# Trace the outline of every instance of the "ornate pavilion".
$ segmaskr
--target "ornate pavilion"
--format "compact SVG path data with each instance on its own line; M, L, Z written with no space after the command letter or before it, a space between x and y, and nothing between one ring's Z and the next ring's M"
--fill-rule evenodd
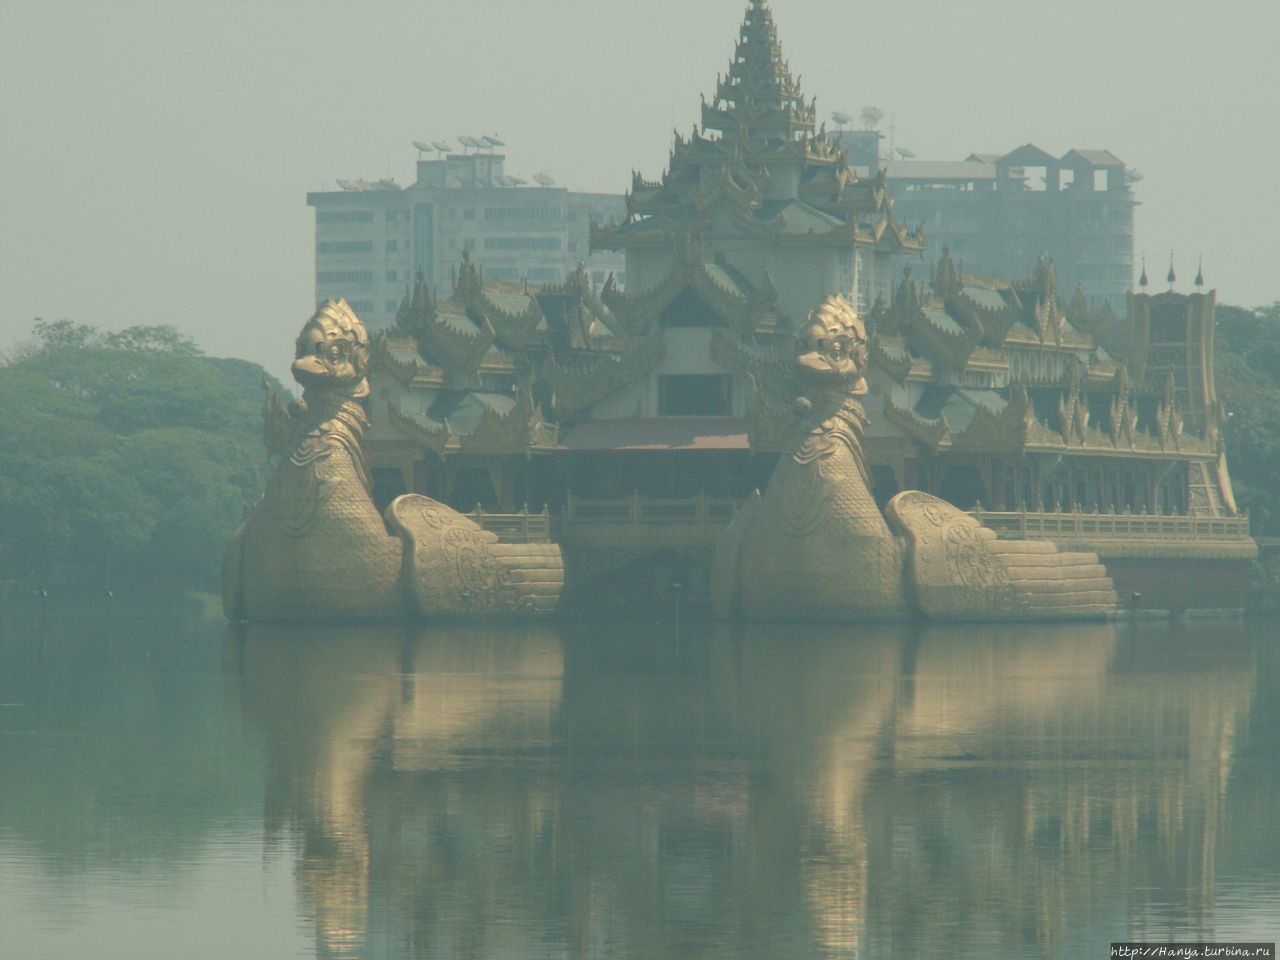
M844 151L831 144L783 57L765 0L750 0L731 62L691 134L676 134L667 169L657 181L634 175L624 223L592 224L591 247L624 252L628 286L593 287L583 269L558 286L489 281L463 254L450 300L436 300L422 279L406 293L393 332L376 341L371 440L379 499L413 489L465 510L547 513L539 533L593 549L705 551L737 499L766 484L789 418L794 334L821 297L838 292L860 305L870 331L868 456L879 501L906 487L924 490L976 511L1004 537L1040 537L1100 553L1122 591L1144 588L1153 606L1240 606L1255 548L1233 501L1213 380L1213 293L1145 293L1131 295L1125 317L1058 292L1052 263L1041 261L1022 281L971 277L945 255L930 278L892 280L895 265L920 252L924 237L896 222L884 179L858 179ZM1192 589L1215 592L1220 602L1187 600Z

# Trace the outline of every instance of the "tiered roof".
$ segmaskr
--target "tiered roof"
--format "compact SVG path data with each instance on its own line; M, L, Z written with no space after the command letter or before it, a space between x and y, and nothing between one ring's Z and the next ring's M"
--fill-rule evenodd
M628 218L622 225L592 225L591 247L613 249L670 244L674 234L700 234L711 225L715 211L729 210L737 230L770 243L890 245L895 251L922 249L923 237L892 221L892 201L882 177L858 180L843 149L833 146L824 128L815 128L816 104L805 99L782 54L772 16L765 0L751 0L727 74L717 77L714 99L702 102L701 126L686 137L676 132L667 170L657 182L635 175L627 199Z
M610 329L618 323L595 294L582 266L563 283L541 287L488 280L465 254L449 300L435 300L422 274L404 296L393 330L374 341L374 370L398 381L405 389L386 407L387 422L394 431L439 453L451 448L469 452L516 452L555 444L555 421L579 408L581 397L598 397L605 384L618 383L618 371L636 366L637 358Z

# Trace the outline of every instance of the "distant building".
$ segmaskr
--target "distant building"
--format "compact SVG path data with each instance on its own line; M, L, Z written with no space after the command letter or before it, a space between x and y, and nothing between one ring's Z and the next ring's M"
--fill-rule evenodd
M315 299L344 297L373 331L390 326L408 287L419 272L440 297L452 295L455 270L464 251L488 279L510 281L527 280L540 284L563 282L584 260L591 283L601 287L612 272L619 287L625 285L623 256L607 252L589 253L589 221L620 221L626 214L625 201L619 195L578 192L550 185L529 186L504 173L504 155L477 151L417 162L417 183L402 189L390 181L345 183L343 190L308 193L306 202L316 210Z
M895 199L894 216L900 223L925 226L925 258L935 262L946 247L967 273L1018 277L1042 255L1053 261L1062 290L1073 291L1079 284L1087 300L1122 310L1133 283L1133 184L1138 176L1108 150L1073 149L1058 158L1029 143L1007 154L974 153L962 160L881 159L879 131L838 131L830 136L847 150L853 165L863 177L885 172L887 186Z

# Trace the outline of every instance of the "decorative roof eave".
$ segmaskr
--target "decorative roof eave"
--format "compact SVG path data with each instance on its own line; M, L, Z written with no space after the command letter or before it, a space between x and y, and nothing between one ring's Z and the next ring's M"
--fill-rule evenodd
M562 418L589 408L612 393L658 366L665 357L665 340L659 336L653 336L637 347L619 357L601 354L572 356L563 366L552 353L544 361L540 371L541 379L553 390L555 411Z
M459 438L459 448L462 453L514 454L519 453L528 454L533 447L555 446L554 428L546 424L527 390L521 390L516 403L506 414L500 414L491 407L486 407L473 431Z
M462 332L443 322L437 316L420 326L418 333L419 343L455 375L470 376L477 371L485 355L497 337L492 327L485 319L483 326L476 329L474 334Z
M622 248L622 244L618 235L618 226L613 224L605 225L598 224L592 217L588 223L588 238L590 251L607 250L617 250Z
M529 342L539 323L544 320L544 315L535 297L530 296L528 306L521 314L510 313L495 304L482 287L468 298L467 306L484 317L495 333L496 340L501 346L514 351L522 351Z
M896 222L886 213L875 223L862 228L870 244L886 252L895 253L920 253L924 246L923 226L913 233L909 233L906 228Z
M440 428L430 428L420 422L417 418L402 412L393 404L389 402L385 405L388 424L392 429L421 447L430 450L438 455L443 455L447 448L458 448L458 436L449 425L446 419Z
M886 397L884 408L885 417L888 422L898 427L930 449L935 451L949 448L951 443L949 427L944 416L932 419L922 417L914 411L900 407L891 400Z
M966 429L952 437L952 450L1017 453L1026 447L1029 429L1034 422L1028 397L1024 387L1011 390L1007 405L997 414L982 406L976 408L972 419Z
M731 335L721 328L713 330L710 345L710 359L720 367L749 381L755 390L764 394L770 401L785 404L795 392L792 358L781 359L776 353L762 351L740 336Z
M722 201L742 211L759 208L763 197L762 185L768 176L754 176L742 170L733 171L726 165L713 174L704 169L699 185L690 195L694 207L701 213L710 209ZM747 180L744 185L740 180Z
M981 338L981 327L966 327L959 333L951 333L939 328L921 308L903 328L909 332L908 339L920 345L938 362L950 370L959 372L965 369L971 355Z
M413 359L402 359L393 353L389 336L384 333L377 335L373 338L370 367L372 372L384 370L400 383L406 385L422 378L430 370L416 354L417 345L410 337L403 338L405 343L414 343L412 348L415 352Z
M747 297L726 289L707 273L704 263L690 264L686 272L688 287L701 297L728 325L743 335L748 335L756 330L757 322L768 313L779 295L769 275L765 273L765 286L760 290L751 290Z
M683 288L685 280L685 271L683 261L677 257L673 262L666 276L649 290L641 294L633 294L619 290L613 275L609 275L600 293L600 299L618 322L618 331L630 340L646 336L652 328L658 315L671 303Z
M869 338L869 360L871 364L886 372L893 380L899 383L904 383L912 367L912 359L909 354L901 358L896 358L887 353L881 337L873 331ZM907 352L904 345L903 352Z
M967 319L975 319L980 323L984 333L983 341L988 345L994 347L1001 345L1009 331L1018 320L1022 311L1022 306L1016 292L1009 287L1009 293L1013 300L1000 309L980 302L968 294L963 283L947 303L948 311Z

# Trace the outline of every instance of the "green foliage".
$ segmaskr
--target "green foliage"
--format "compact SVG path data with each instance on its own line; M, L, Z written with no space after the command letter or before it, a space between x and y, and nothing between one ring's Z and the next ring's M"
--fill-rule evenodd
M1231 414L1226 432L1230 470L1239 506L1250 511L1254 536L1280 536L1280 302L1253 310L1224 305L1217 307L1215 333L1215 381L1218 394Z
M141 582L211 588L216 582L222 547L266 483L267 461L261 442L261 369L245 362L204 358L192 341L171 327L134 327L112 334L65 320L34 325L35 343L0 370L0 578L121 588Z

